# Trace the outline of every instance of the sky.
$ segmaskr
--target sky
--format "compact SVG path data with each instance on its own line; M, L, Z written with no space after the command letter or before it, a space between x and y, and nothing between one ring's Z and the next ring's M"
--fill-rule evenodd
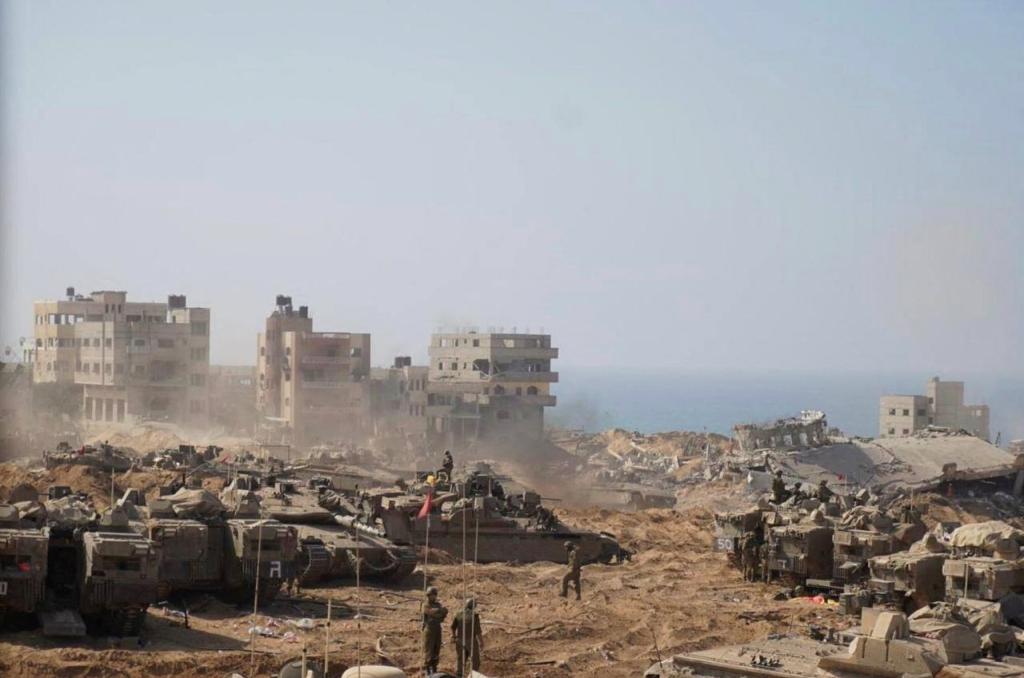
M443 325L550 331L564 366L726 371L751 369L1024 373L1024 4L1012 2L430 2L61 2L10 0L2 4L2 257L0 341L13 346L32 331L31 301L61 297L64 290L127 289L132 300L161 300L173 292L212 309L212 363L254 364L257 334L278 293L310 307L318 331L370 331L377 365L400 353L424 361L430 333Z

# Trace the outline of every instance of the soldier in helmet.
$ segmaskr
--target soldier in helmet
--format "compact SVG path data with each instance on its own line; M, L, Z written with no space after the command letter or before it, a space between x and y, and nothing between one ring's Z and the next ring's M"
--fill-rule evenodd
M429 675L437 672L442 638L442 624L449 611L438 602L438 589L432 586L427 589L425 599L421 607L422 629L421 635L422 643L422 663L424 675Z
M454 468L454 461L450 450L445 450L442 465L442 469L445 473L449 481L451 481Z
M471 598L465 601L464 608L455 614L451 626L452 638L456 648L457 662L456 675L461 678L465 675L464 671L468 661L470 668L474 671L478 671L480 667L482 647L482 629L479 615L475 606L475 600Z
M748 533L743 536L741 544L741 563L743 570L744 579L748 581L756 581L760 572L759 561L759 546L757 537L752 533Z
M817 497L822 503L826 503L834 496L834 492L828 487L828 483L826 479L821 479L817 491Z
M564 545L567 552L567 562L568 568L562 579L560 596L567 597L569 584L571 581L574 585L576 596L576 600L581 600L581 564L579 558L578 550L575 544L567 540Z

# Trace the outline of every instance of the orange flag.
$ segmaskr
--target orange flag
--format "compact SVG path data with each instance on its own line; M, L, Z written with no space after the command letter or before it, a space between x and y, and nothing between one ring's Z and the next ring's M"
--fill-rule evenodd
M422 519L426 518L429 513L431 509L432 504L433 490L429 489L426 498L422 506L417 515L417 519Z

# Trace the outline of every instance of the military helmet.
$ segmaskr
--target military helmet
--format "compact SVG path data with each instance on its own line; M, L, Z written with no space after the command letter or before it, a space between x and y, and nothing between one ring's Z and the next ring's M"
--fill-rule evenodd
M465 602L465 607L468 609L474 609L475 607L475 599L473 598L468 598Z
M565 541L563 546L567 549L570 549L575 548L575 544L573 542L569 541Z
M430 586L426 591L426 595L429 596L434 596L438 595L438 591L437 587L433 586Z

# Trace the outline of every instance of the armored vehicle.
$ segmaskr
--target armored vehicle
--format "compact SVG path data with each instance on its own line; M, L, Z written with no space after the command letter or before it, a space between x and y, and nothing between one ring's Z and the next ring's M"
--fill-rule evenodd
M122 472L129 470L132 466L132 459L109 445L101 444L98 448L90 445L86 445L76 449L71 448L67 443L60 443L55 452L44 452L44 462L47 469L63 465L86 465L109 471Z
M826 525L820 525L813 522L774 526L768 530L768 550L765 564L769 579L781 579L792 585L805 585L808 579L816 580L817 584L828 586L833 573L833 527Z
M898 550L900 546L892 535L869 530L851 529L836 529L833 534L833 583L839 586L863 582L869 575L868 560L874 557L886 555Z
M48 525L45 531L48 538L47 611L62 610L77 610L91 629L115 635L137 635L141 629L148 606L157 600L157 585L159 557L153 542L133 531L123 510L116 508L107 512L96 522L84 525L76 521L53 518L55 511L49 511Z
M961 558L950 558L943 563L942 573L945 577L945 586L946 598L951 601L962 598L997 601L1010 593L1024 593L1024 561L1016 560L1004 560L1000 558L984 556Z
M258 587L260 605L273 600L284 582L294 577L297 546L296 530L273 519L260 519L256 501L240 502L232 513L218 498L203 490L180 489L176 493L150 501L143 530L160 547L162 554L159 576L161 596L165 596L177 591L215 591L234 601L251 599Z
M741 550L745 538L752 538L761 543L764 537L764 525L761 510L753 509L745 512L738 512L718 513L714 515L715 525L714 550L726 554L730 564L737 567L741 565L742 555Z
M352 515L354 508L345 498L332 490L329 479L314 478L309 480L304 488L297 483L285 480L277 482L274 487L262 489L261 514L292 526L297 530L300 541L295 573L303 586L335 578L355 577L358 564L359 577L395 582L403 580L413 572L417 563L416 550L409 546L399 546L389 541L381 530L359 523Z
M440 495L430 502L429 517L420 518L419 514L425 502L424 496L397 491L365 492L360 520L371 526L382 529L387 538L400 545L430 546L458 557L483 563L516 561L521 562L547 561L562 563L567 562L566 541L574 543L582 563L623 561L632 555L609 534L573 530L557 519L552 512L529 501L519 501L493 495L460 497L451 492Z
M18 511L12 506L0 503L0 625L10 617L31 615L37 610L43 600L47 569L47 552L48 538L42 529L20 527Z
M945 580L942 569L948 554L940 552L918 551L911 550L893 554L874 557L868 561L871 576L867 583L868 589L877 601L884 604L895 604L908 613L934 602L943 600L945 595Z

